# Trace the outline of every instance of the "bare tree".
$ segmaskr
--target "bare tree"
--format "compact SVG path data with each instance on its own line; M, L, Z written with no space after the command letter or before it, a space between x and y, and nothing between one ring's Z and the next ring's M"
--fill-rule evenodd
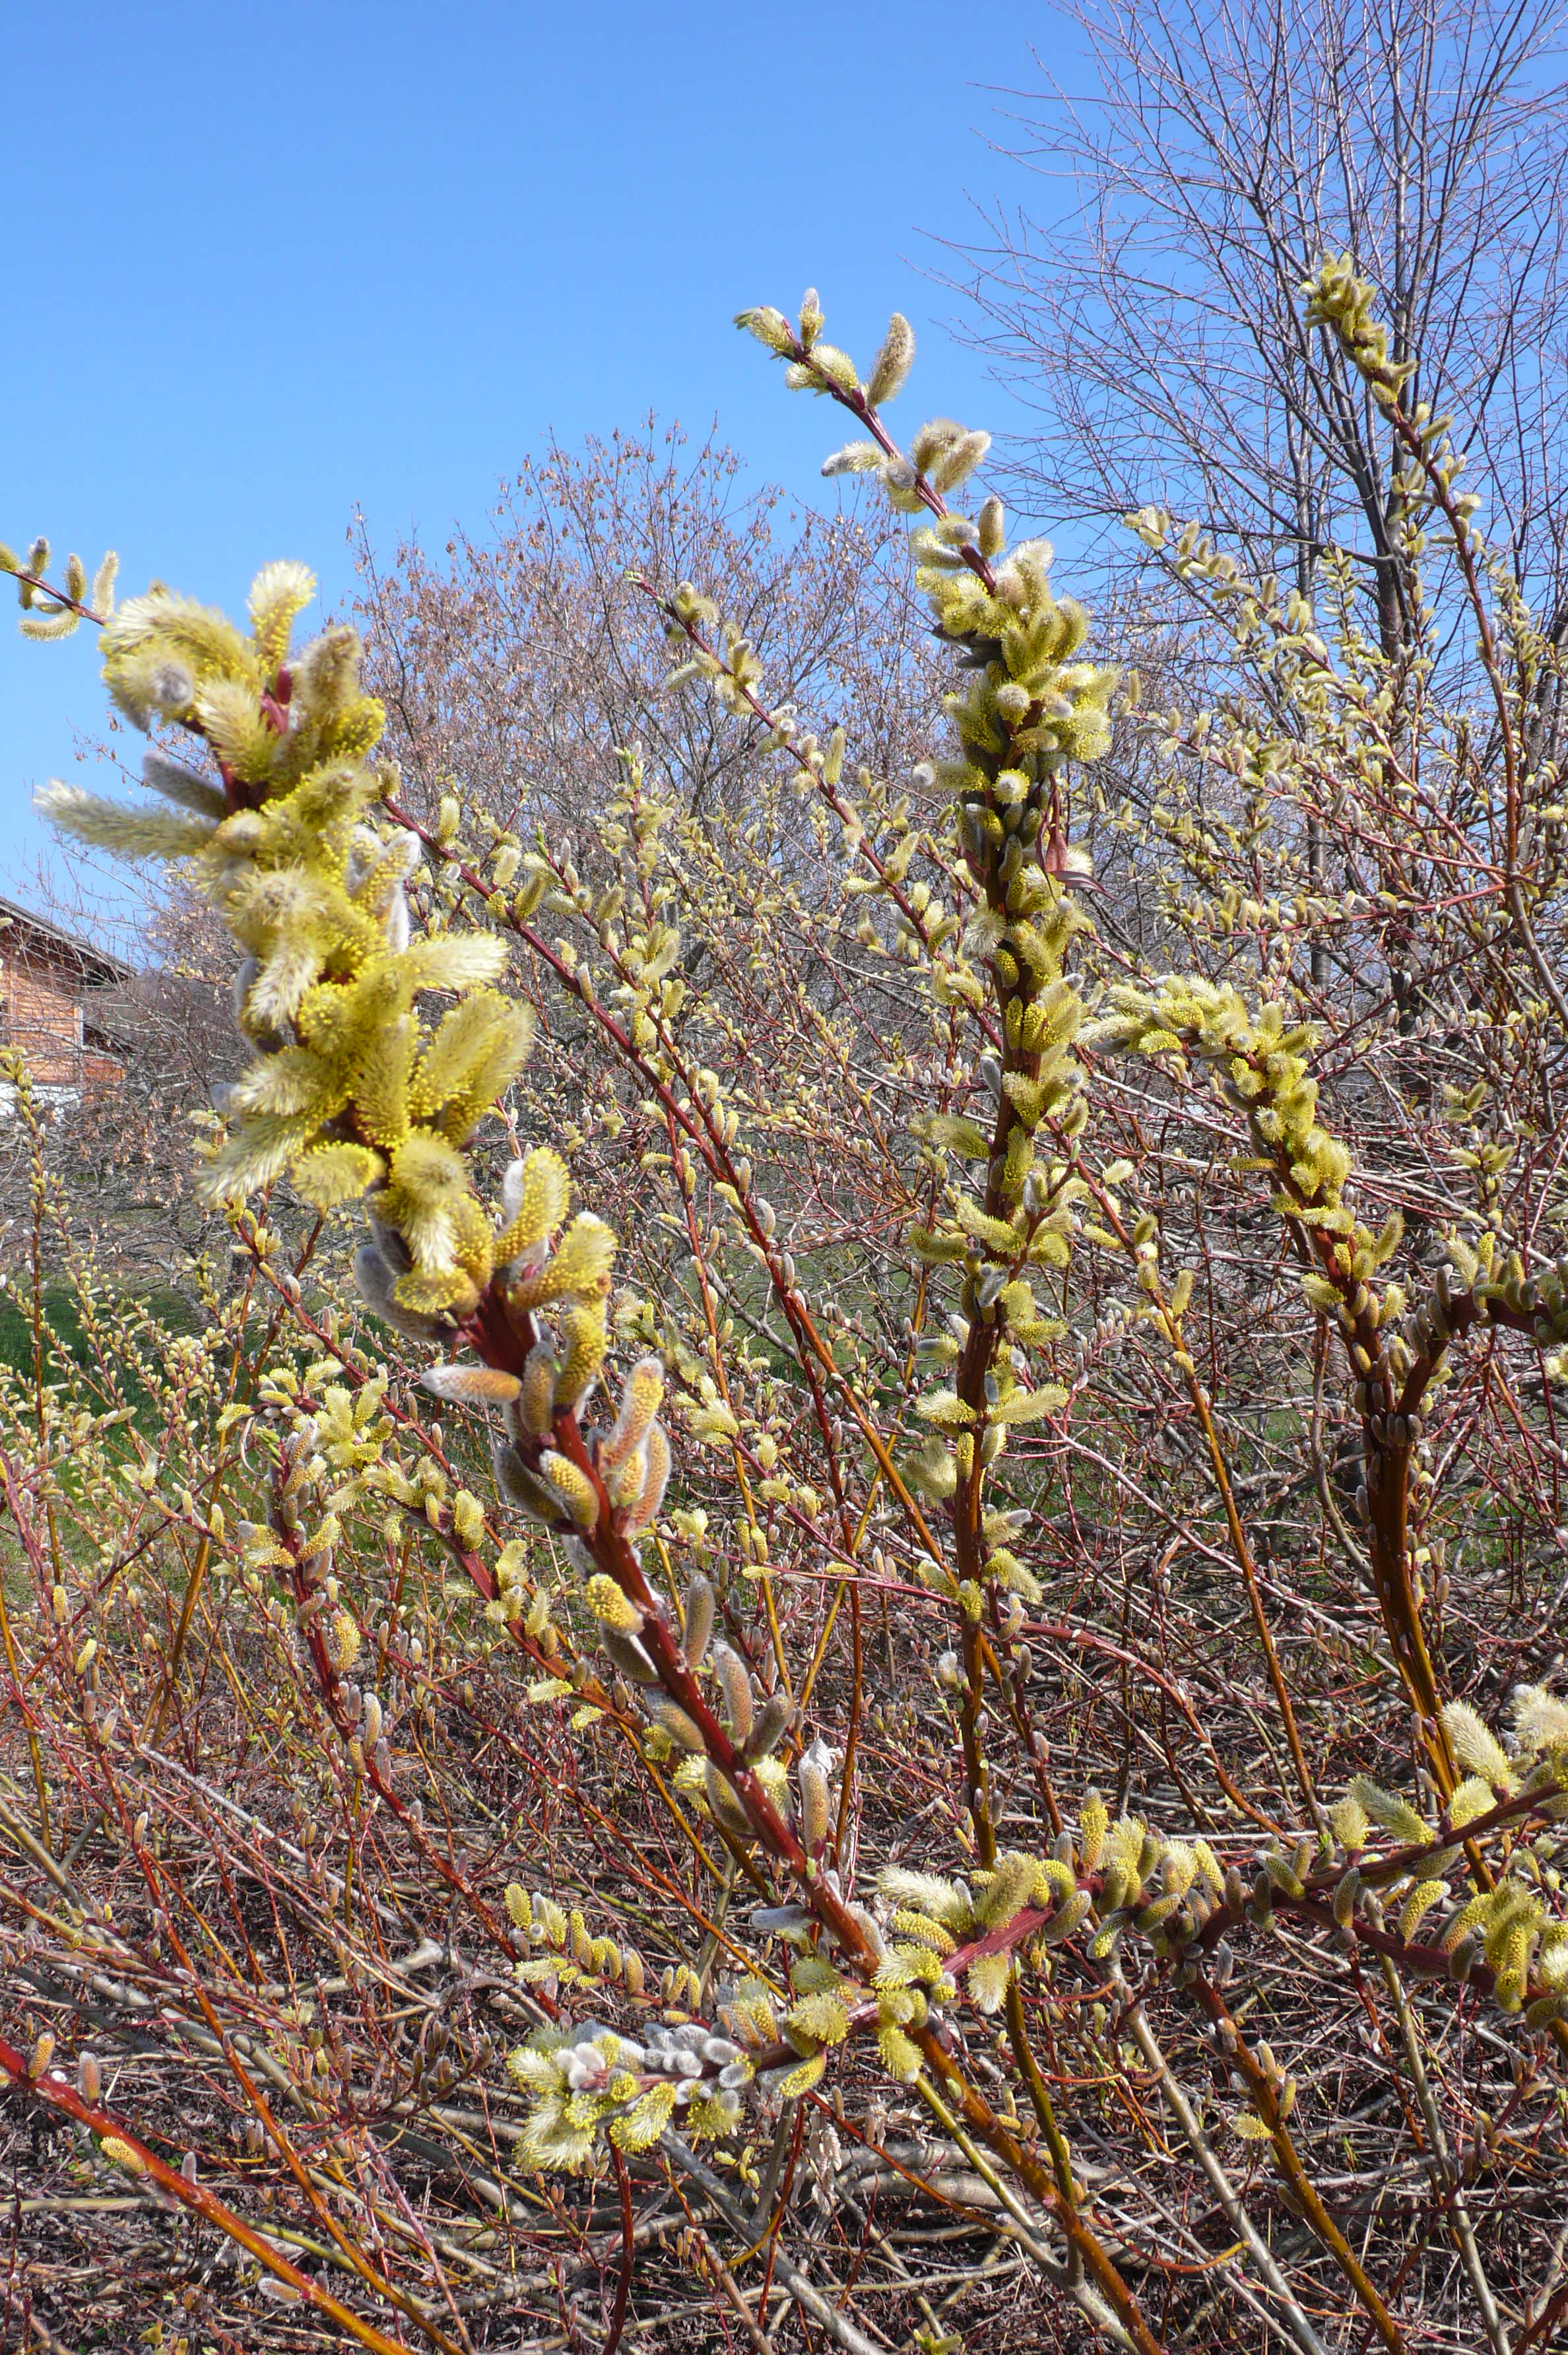
M664 694L668 660L662 617L637 578L669 594L680 581L729 583L735 625L762 650L785 699L853 724L863 758L880 773L896 774L923 755L919 719L946 666L917 607L906 549L885 516L800 512L776 488L747 486L738 458L709 437L698 444L649 419L641 430L528 460L497 502L486 534L455 534L441 557L410 542L383 567L361 526L359 608L374 687L389 706L389 736L416 797L428 800L455 778L507 825L572 821L616 786L619 751L636 742L693 814L741 805L773 753L760 724L731 730L699 700Z
M1401 460L1385 420L1336 346L1307 325L1297 290L1325 252L1349 252L1378 288L1396 358L1413 369L1405 398L1463 417L1469 485L1482 495L1487 534L1558 640L1568 627L1568 520L1563 371L1568 99L1554 53L1563 17L1556 0L1354 0L1346 7L1305 0L1061 0L1059 14L1078 28L1099 84L1087 99L1068 98L1054 81L1019 113L1015 160L1076 190L1067 220L997 211L967 258L978 336L1040 411L1042 424L1019 461L1035 503L1065 517L1104 521L1155 500L1217 534L1258 571L1310 593L1317 558L1329 545L1352 553L1386 654L1412 641L1415 588L1392 531Z
M196 1197L194 1115L210 1105L240 1068L240 1043L233 1022L230 975L219 959L225 944L212 911L184 879L136 871L112 892L102 868L90 859L39 863L26 886L29 907L72 940L113 947L128 960L124 978L91 992L91 1038L101 1063L92 1082L57 1090L53 1102L39 1102L38 1144L51 1174L78 1203L91 1205L95 1246L106 1273L115 1284L181 1283L212 1238L215 1220ZM37 1227L30 1135L15 1118L0 1133L0 1264L27 1258Z

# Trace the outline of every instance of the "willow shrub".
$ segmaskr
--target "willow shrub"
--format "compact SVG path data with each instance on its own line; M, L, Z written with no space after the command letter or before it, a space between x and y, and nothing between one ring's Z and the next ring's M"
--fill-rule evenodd
M1554 1693L1555 1352L1567 1343L1555 655L1487 552L1445 423L1411 408L1364 285L1334 263L1307 291L1313 317L1405 452L1397 560L1454 567L1478 634L1456 700L1436 647L1383 657L1331 552L1315 611L1151 508L1130 519L1198 610L1229 684L1216 709L1148 712L993 496L965 511L987 437L938 417L901 447L883 421L913 357L899 318L868 377L824 338L817 303L741 323L856 429L824 471L866 473L909 518L933 627L955 657L942 746L901 781L768 699L763 659L700 585L664 594L669 687L763 728L773 766L741 811L703 819L629 746L618 794L568 841L507 828L475 783L409 806L348 627L293 645L311 575L267 566L242 626L163 588L101 612L81 578L6 555L40 634L94 620L118 710L154 737L138 809L57 785L44 806L77 839L179 866L228 926L248 1066L212 1124L202 1183L229 1220L238 1277L209 1276L208 1336L167 1348L128 1406L112 1344L61 1371L43 1327L5 1404L22 1592L5 1636L24 1746L1 1819L34 1881L6 1898L62 1955L59 2021L0 2052L18 2093L72 2116L112 2164L215 2225L268 2280L374 2346L394 2324L449 2347L565 2307L567 2332L783 2330L770 2295L840 2345L1000 2343L1023 2297L1057 2344L1365 2346L1545 2343L1558 2323L1568 1957L1553 1828L1568 1808L1568 1704ZM91 2051L69 2084L56 2043L83 2040L89 1979L198 2068L216 2127L182 2172L165 2084L112 2104ZM408 2167L449 2169L443 2239L405 2226ZM1097 888L1085 843L1116 837L1138 900ZM257 2180L324 2264L245 2219ZM1143 810L1113 790L1129 743L1155 776ZM200 1786L226 1869L203 1874L190 1793ZM960 2262L928 2296L930 2230Z

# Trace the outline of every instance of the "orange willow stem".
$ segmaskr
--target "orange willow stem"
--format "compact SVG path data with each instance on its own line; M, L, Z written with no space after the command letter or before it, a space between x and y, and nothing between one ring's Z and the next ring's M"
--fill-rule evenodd
M112 2140L121 2146L130 2175L148 2179L164 2194L221 2232L253 2256L272 2276L376 2355L407 2355L407 2343L393 2339L333 2297L202 2184L168 2167L123 2120L84 2100L59 2073L46 2069L35 2079L23 2054L0 2038L0 2082L73 2119L102 2140ZM444 2355L464 2355L461 2346L415 2311L405 2307Z

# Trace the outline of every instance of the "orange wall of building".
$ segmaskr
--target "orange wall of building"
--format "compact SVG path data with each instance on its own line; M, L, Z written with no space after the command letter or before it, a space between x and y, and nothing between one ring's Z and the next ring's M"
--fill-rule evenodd
M82 986L75 977L40 961L6 954L0 949L0 1012L5 1042L25 1053L32 1078L39 1086L85 1087L94 1092L117 1081L120 1068L110 1057L83 1046Z

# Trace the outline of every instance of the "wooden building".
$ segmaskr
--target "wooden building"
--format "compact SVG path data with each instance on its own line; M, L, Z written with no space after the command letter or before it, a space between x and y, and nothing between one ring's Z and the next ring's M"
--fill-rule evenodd
M76 937L47 919L0 896L0 1044L24 1052L37 1100L42 1105L69 1106L103 1095L120 1083L123 1057L104 1018L104 994L117 992L132 980L135 969L110 953ZM11 1115L15 1093L8 1082L0 1082L0 1118Z

